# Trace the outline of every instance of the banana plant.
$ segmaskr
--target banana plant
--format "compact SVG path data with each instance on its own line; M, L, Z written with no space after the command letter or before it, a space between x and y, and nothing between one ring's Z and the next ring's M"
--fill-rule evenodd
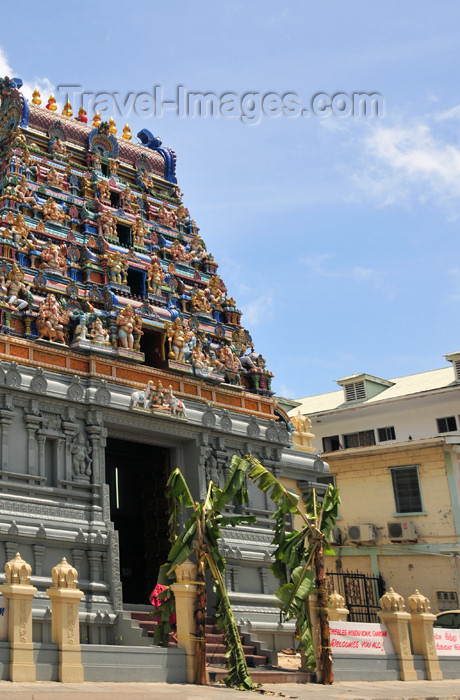
M197 580L200 584L196 616L196 647L195 684L206 684L206 636L205 632L206 612L206 570L209 570L215 585L217 604L217 622L224 635L226 650L228 673L225 683L229 686L245 690L253 690L253 684L248 669L241 641L224 582L225 560L219 550L219 541L222 527L256 522L256 516L225 513L221 512L229 505L235 502L241 504L248 503L248 495L245 478L246 463L233 457L227 481L221 489L210 480L204 502L195 501L180 470L176 469L169 475L167 496L171 499L170 529L172 544L167 563L160 568L159 582L169 586L174 580L174 569L191 555L195 556L197 567ZM178 535L180 515L183 508L187 513L187 518ZM165 621L169 615L167 601L163 613ZM170 600L169 588L164 600Z
M327 603L327 589L324 562L324 555L334 554L330 544L340 502L338 490L329 484L321 503L314 488L303 505L299 500L299 496L287 490L257 459L250 455L245 455L244 459L235 458L239 463L239 468L264 492L268 493L277 506L274 515L274 562L271 568L281 584L275 594L280 601L280 607L287 619L294 619L296 626L296 636L299 640L299 647L303 652L303 664L305 668L316 668L316 661L312 643L311 628L307 606L307 598L316 588L318 599L318 611L320 634L320 657L319 662L322 673L322 683L329 686L333 681L332 656L331 652ZM288 527L288 520L293 516L299 516L303 523L299 530Z

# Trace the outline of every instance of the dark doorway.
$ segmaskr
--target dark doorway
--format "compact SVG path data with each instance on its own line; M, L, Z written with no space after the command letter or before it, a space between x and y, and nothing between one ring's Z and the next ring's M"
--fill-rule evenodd
M106 479L110 489L111 518L119 534L120 556L120 573L123 590L123 604L149 604L149 595L156 583L159 567L165 562L169 552L168 531L169 508L165 494L167 481L169 474L169 449L109 438L107 442L106 455Z

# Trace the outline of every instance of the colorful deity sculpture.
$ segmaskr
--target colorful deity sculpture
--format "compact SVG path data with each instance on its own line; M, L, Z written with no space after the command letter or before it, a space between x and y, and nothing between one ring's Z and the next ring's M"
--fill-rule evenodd
M108 211L104 211L100 216L98 222L98 228L99 234L103 237L109 237L116 238L117 236L116 222L112 214Z
M174 261L178 261L189 262L191 259L191 255L187 252L185 248L178 239L175 239L170 248L169 247L169 252Z
M120 196L120 205L123 210L131 214L137 208L136 201L136 196L128 185L125 189L121 191Z
M128 262L122 254L118 250L113 252L109 252L101 257L107 261L107 268L108 276L110 281L117 284L126 285L127 279Z
M54 138L52 143L51 150L53 157L59 160L67 160L69 156L65 144L61 138L57 137Z
M98 344L110 345L110 335L109 331L105 328L100 317L96 317L96 319L92 323L87 333L87 338L93 342Z
M178 316L173 323L169 322L166 325L166 334L169 341L170 349L168 357L177 362L184 362L186 358L191 352L196 343L196 339L195 335L185 321L184 321Z
M20 203L30 205L36 207L37 203L30 190L27 184L27 180L25 176L22 176L18 183L14 188L14 193L13 198Z
M171 228L175 228L177 222L177 218L174 212L168 208L163 205L161 205L158 211L158 221L163 224Z
M50 242L41 250L41 255L42 263L40 264L40 268L45 268L43 267L51 268L55 270L59 270L62 275L66 273L67 266L66 255L66 248L64 244L60 246Z
M147 287L148 291L154 294L159 294L161 291L161 286L164 282L165 278L165 274L159 262L154 262L149 265L147 272Z
M70 218L56 202L51 196L45 203L42 208L43 216L45 220L50 220L60 222L67 220Z
M46 184L50 187L61 190L62 188L62 183L61 178L58 172L53 165L49 170L46 177Z
M13 263L11 269L8 274L7 278L2 287L8 298L8 305L12 310L17 309L22 312L29 304L31 297L29 290L30 285L26 285L24 282L24 273L15 261Z
M65 325L69 320L68 314L59 304L54 294L48 294L39 307L36 323L37 330L39 334L39 339L47 339L50 341L59 341L66 345Z
M201 311L207 313L212 313L212 307L203 289L196 288L195 292L191 295L191 302L193 311L197 312Z
M109 182L103 179L97 183L96 190L99 198L103 203L110 204L110 196L111 192Z
M118 344L120 348L121 348L139 351L140 347L140 341L143 334L142 327L142 320L141 316L135 314L131 305L128 305L118 313L117 320L116 319Z
M136 215L135 221L133 225L132 230L133 244L139 246L143 246L145 237L147 234L144 224L140 215Z

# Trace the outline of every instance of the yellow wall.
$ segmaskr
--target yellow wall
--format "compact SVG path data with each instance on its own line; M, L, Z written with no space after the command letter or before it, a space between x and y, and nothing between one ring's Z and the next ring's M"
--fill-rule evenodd
M456 562L452 562L449 554L439 555L439 545L457 542L445 466L444 447L442 440L435 439L430 441L414 441L403 446L390 445L329 453L324 457L330 466L331 473L335 475L342 503L340 507L338 525L344 535L348 526L372 523L377 529L376 542L354 545L346 541L344 546L336 549L336 557L328 557L327 570L336 571L337 558L343 570L379 573L383 576L387 588L392 587L406 599L417 587L430 598L433 612L438 612L436 590L458 590L459 571L455 572ZM424 514L405 516L414 523L418 537L416 543L392 543L388 536L387 523L405 520L401 516L395 517L395 504L389 467L418 465ZM429 545L433 548L433 554L422 553Z

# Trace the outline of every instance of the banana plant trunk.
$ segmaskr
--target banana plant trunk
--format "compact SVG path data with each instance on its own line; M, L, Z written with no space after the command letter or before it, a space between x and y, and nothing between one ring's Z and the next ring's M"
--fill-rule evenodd
M206 676L206 627L207 601L205 573L206 569L205 566L206 558L203 539L198 542L197 571L197 582L201 584L198 591L196 613L196 633L195 662L195 684L200 685L206 685L207 681Z
M318 611L320 631L320 668L322 672L322 684L329 685L333 683L333 665L330 640L330 636L329 621L327 603L328 598L326 576L325 572L323 546L323 540L321 539L316 548L314 562L315 566L316 584L318 600Z

